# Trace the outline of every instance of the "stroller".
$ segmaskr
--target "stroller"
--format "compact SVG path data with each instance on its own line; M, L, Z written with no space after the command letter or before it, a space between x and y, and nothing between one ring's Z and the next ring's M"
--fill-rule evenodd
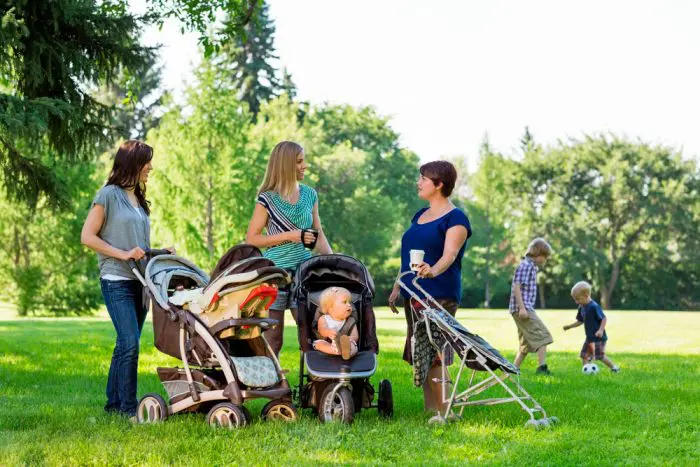
M481 337L470 332L453 317L427 292L417 283L418 277L414 278L412 285L423 295L423 299L403 281L406 276L416 273L410 270L400 275L396 282L412 296L411 309L414 324L412 346L414 358L414 383L419 386L424 381L436 354L441 357L442 367L442 377L433 381L441 383L443 403L447 403L444 413L439 413L430 419L430 424L444 424L449 420L461 419L465 406L487 406L513 402L518 404L530 417L526 424L537 429L559 422L556 417L548 417L545 411L536 400L529 395L514 376L519 375L519 370ZM449 348L455 351L460 362L456 377L452 380L445 363L444 353ZM509 397L480 399L474 400L474 397L492 387L499 385L508 393ZM465 368L467 373L472 370L466 388L458 389L461 378L465 373ZM477 371L490 374L484 379L475 383ZM458 415L455 411L455 407L460 407Z
M276 298L278 285L290 283L289 274L264 258L257 248L249 245L237 245L227 252L213 271L211 282L208 275L189 261L163 250L152 250L143 276L134 260L129 262L131 269L143 284L153 302L153 321L155 345L160 351L181 360L184 368L158 368L157 373L168 394L169 402L156 393L147 394L140 399L137 410L137 422L144 423L163 421L175 413L198 411L207 413L207 422L212 426L222 426L231 429L249 424L252 416L243 402L257 398L271 399L262 411L262 419L297 420L297 413L292 401L292 392L277 358L265 341L262 332L277 325L277 321L267 317L269 308Z
M374 293L374 283L369 273L361 262L348 256L334 254L315 256L300 264L296 273L292 290L298 304L298 337L301 351L299 384L297 391L299 408L314 408L322 422L339 421L350 423L357 412L364 408L376 408L383 417L393 416L393 398L390 380L382 380L379 384L377 404L373 404L375 390L368 380L376 372L378 347L374 314L371 301ZM351 318L356 321L359 335L358 352L351 360L344 360L339 356L330 355L314 350L315 330L321 314L319 301L321 293L329 286L344 287L351 292L353 310Z

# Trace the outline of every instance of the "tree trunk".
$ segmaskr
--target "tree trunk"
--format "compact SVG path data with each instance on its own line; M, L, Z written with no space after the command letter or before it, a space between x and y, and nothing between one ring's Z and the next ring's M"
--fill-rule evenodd
M541 280L538 286L538 291L540 303L540 309L544 309L548 308L546 306L544 280Z
M601 292L601 304L604 309L611 309L612 301L612 294L619 276L620 272L620 259L614 261L610 279L609 279L608 283L603 286Z

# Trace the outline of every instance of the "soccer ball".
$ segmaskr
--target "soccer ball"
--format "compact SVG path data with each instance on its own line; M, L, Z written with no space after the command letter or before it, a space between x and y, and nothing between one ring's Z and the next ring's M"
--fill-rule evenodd
M590 375L595 375L599 373L599 367L594 363L588 363L583 366L582 370L583 374Z

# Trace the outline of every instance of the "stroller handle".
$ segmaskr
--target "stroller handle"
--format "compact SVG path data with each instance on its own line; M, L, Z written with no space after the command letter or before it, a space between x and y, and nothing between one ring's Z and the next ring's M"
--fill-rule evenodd
M436 307L446 312L448 311L430 294L422 287L417 283L420 278L415 271L409 270L399 275L396 280L396 283L414 299L418 302L425 308L430 308L429 302L433 304L433 307ZM411 282L414 288L420 292L423 296L422 298L404 282L404 278L411 275L411 274L415 276Z
M147 286L145 279L142 272L140 270L138 265L135 260L129 259L126 261L129 267L137 278L143 285L143 286ZM169 250L165 249L148 249L148 248L144 250L145 252L145 257L148 259L158 256L170 254L172 253Z

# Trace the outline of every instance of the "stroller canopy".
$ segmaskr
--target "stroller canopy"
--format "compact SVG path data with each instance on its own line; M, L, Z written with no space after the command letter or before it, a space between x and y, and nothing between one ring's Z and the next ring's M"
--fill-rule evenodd
M168 289L173 278L184 278L191 279L199 287L205 287L209 281L209 276L190 261L184 258L174 255L162 255L157 256L150 260L146 268L145 277L147 285L157 303L165 309L169 309L168 302Z
M294 294L298 297L300 289L310 283L322 280L325 277L333 277L338 278L359 284L364 288L367 298L372 298L374 295L374 282L369 272L363 264L358 260L350 256L335 254L330 255L321 255L313 257L300 264L295 275L292 289Z

